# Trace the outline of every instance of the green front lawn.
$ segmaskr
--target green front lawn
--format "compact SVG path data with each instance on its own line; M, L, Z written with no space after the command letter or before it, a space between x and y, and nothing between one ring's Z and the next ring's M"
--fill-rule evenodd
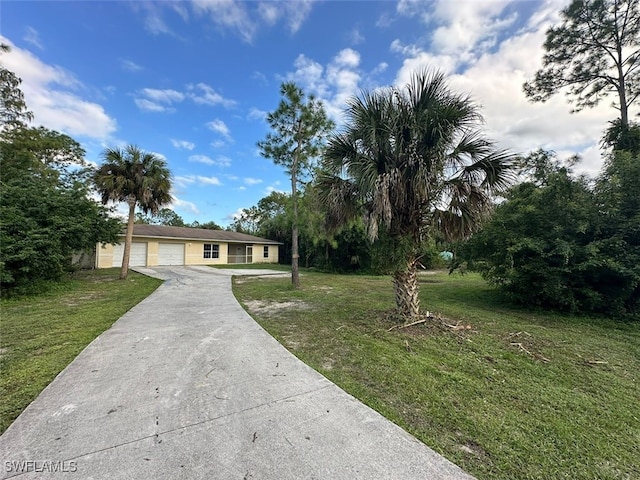
M437 312L447 319L441 322L388 331L393 326L382 313L393 308L392 284L389 277L344 276L304 272L302 291L293 291L287 278L235 278L234 293L257 321L302 360L454 462L481 479L640 479L640 323L626 324L603 318L576 317L520 310L502 302L478 275L450 276L443 274L421 276L421 298L423 309Z
M0 339L0 434L4 431L22 411L87 345L108 328L121 316L155 290L163 281L130 272L127 281L119 280L119 269L80 271L46 294L1 300Z

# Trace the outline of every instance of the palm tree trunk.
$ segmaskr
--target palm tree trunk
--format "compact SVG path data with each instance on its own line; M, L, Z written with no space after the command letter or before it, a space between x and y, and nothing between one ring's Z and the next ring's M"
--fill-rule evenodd
M129 265L133 231L135 215L136 202L135 198L129 198L129 212L127 228L123 255L123 259L121 268L120 279L126 279L128 275L128 269Z
M416 265L417 261L414 257L408 261L407 268L396 270L393 275L393 280L397 312L399 316L407 320L416 320L419 316L420 312L419 289Z

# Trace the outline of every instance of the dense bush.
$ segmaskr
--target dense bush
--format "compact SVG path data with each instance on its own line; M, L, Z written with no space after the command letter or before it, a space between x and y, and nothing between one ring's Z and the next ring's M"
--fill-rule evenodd
M572 177L569 169L562 166L549 154L538 152L533 160L537 163L531 180L513 187L505 201L497 207L492 218L482 230L472 238L466 248L466 254L489 281L497 285L518 303L577 312L599 312L623 316L637 316L640 306L640 159L626 152L618 152L610 158L594 188L584 179Z

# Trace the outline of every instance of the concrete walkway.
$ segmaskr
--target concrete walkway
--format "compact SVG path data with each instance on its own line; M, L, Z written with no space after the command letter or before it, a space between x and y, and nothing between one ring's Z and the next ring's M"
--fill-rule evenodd
M110 329L98 337L49 385L0 438L1 478L40 479L222 479L226 480L381 479L473 479L469 475L296 359L246 314L231 293L231 273L206 267L160 267L141 271L167 280L158 290L118 320ZM237 270L233 274L250 275L273 272Z

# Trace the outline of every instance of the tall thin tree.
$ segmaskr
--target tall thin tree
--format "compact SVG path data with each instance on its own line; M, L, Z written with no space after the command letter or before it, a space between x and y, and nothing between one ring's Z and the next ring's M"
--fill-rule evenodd
M579 111L586 107L594 107L611 93L617 98L616 107L620 112L620 125L624 131L629 128L629 107L640 97L640 3L636 0L574 0L561 12L562 24L547 29L544 47L543 65L532 80L524 84L525 94L533 101L544 102L557 92L564 91L575 106L574 111Z
M267 115L267 121L272 130L263 141L258 142L258 146L263 156L272 160L278 165L284 166L291 179L293 215L292 230L292 283L295 288L300 288L299 271L299 251L298 242L299 234L298 211L298 184L312 160L318 156L323 146L327 135L333 128L333 123L327 116L321 102L312 95L306 96L303 90L293 82L282 83L280 90L282 98L277 109Z
M94 182L104 205L111 201L127 203L129 209L128 214L128 220L120 278L127 279L136 207L140 208L145 214L156 214L162 206L172 202L171 189L171 174L165 161L153 153L145 152L136 146L130 145L123 149L117 148L106 148L102 155L104 161L94 174Z

